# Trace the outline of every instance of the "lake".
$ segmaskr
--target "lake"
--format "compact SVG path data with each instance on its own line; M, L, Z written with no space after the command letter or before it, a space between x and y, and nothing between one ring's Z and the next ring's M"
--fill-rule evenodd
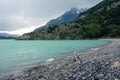
M106 44L109 43L108 41L104 40L37 40L31 41L33 40L27 41L22 40L24 41L9 40L0 40L0 75L13 71L23 69L36 65L41 62L45 61L49 59L49 60L54 58L59 58L65 56L67 56L75 52L75 51L77 52L81 52L89 50L89 49L98 47Z

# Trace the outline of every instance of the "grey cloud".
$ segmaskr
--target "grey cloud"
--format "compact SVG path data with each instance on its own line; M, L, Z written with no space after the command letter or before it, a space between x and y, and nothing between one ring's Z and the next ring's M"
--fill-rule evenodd
M101 1L103 0L0 0L0 31L8 31L15 30L23 28L25 28L41 24L46 22L53 18L54 18L60 15L66 11L73 7L86 8L86 7L88 8L96 4Z

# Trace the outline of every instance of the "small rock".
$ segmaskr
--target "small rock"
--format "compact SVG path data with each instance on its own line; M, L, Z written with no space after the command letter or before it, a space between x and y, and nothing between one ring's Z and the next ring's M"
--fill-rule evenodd
M114 64L110 67L115 68L120 67L120 62L118 61L114 62Z
M116 78L115 78L114 80L120 80Z

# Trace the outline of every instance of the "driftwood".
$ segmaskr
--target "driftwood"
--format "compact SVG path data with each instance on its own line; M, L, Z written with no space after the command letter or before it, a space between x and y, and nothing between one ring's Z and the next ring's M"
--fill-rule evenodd
M78 59L75 53L73 53L73 60L75 61L79 60Z
M77 56L77 52L74 52L73 55L73 61L77 62L82 63L82 61L78 55Z

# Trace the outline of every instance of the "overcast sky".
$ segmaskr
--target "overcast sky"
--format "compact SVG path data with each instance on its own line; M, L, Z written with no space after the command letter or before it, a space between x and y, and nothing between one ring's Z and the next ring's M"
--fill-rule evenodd
M49 20L57 17L64 13L64 12L69 10L70 8L74 7L83 8L87 8L91 7L95 5L101 1L103 0L0 0L0 32L9 32L13 33L22 34L22 33L31 31L37 27L44 24L49 21Z

